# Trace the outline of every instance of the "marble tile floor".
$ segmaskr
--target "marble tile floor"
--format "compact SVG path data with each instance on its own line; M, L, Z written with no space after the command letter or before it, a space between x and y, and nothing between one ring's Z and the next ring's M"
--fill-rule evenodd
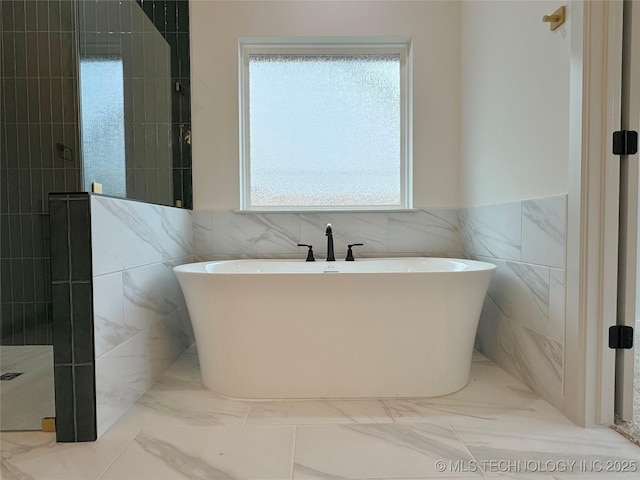
M480 477L527 480L639 479L640 449L609 428L585 429L576 426L529 389L481 355L475 353L470 384L459 392L444 397L417 399L314 400L288 401L241 401L219 397L200 386L197 357L191 348L163 376L108 432L95 443L75 444L55 444L53 434L20 432L2 433L0 477L4 480L58 479L73 480L267 479L282 480L345 479L458 479Z

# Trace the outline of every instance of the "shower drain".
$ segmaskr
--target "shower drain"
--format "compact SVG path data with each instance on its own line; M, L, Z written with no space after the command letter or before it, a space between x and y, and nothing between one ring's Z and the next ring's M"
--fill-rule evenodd
M8 381L13 379L23 374L23 372L9 372L11 373L7 373L0 375L0 381Z

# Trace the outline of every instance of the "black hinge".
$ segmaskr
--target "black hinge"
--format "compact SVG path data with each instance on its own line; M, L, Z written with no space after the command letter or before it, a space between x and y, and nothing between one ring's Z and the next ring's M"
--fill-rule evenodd
M614 349L631 349L633 346L633 327L620 325L619 325L609 327L609 348Z
M630 130L631 131L624 130L620 131L613 132L613 155L632 155L637 153L638 149L638 132Z

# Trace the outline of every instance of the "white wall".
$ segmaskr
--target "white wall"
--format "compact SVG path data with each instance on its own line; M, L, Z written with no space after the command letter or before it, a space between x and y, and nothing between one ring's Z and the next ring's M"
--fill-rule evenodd
M461 55L460 100L461 104L460 185L460 206L482 205L563 194L568 192L570 38L571 2L523 1L466 1L461 3ZM543 15L550 14L563 3L567 5L567 22L554 32L550 32L548 24L542 22Z
M397 35L410 36L413 40L414 70L413 104L414 110L414 206L418 208L454 208L458 206L459 164L459 100L460 4L456 2L341 1L277 2L245 2L191 1L190 7L193 149L193 185L195 210L233 210L239 208L238 89L238 37L255 36L376 36Z

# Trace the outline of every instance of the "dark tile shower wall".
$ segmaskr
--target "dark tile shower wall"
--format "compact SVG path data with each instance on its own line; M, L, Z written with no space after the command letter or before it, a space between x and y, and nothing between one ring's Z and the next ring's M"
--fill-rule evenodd
M50 262L48 251L48 193L56 191L79 191L80 171L78 158L77 83L75 20L75 3L70 0L2 0L0 68L0 254L1 345L51 344Z
M56 441L61 442L74 442L93 441L97 438L96 417L96 397L92 263L90 201L89 194L54 194L49 197L51 232L50 237L53 310L53 319L56 419Z
M0 55L0 345L51 344L50 262L48 256L48 224L47 197L50 192L73 192L81 190L78 117L78 66L76 10L106 5L107 31L134 31L134 19L140 16L122 14L115 6L129 3L132 11L143 12L153 23L165 39L171 51L171 121L169 129L171 148L171 172L165 172L169 178L158 182L171 183L173 198L165 203L181 200L184 207L192 208L191 165L191 146L183 139L191 129L188 1L146 1L2 0ZM151 147L148 152L145 145L145 161L154 155ZM96 9L95 28L97 34L98 18ZM158 183L158 197L163 192ZM91 19L85 28L91 28Z

